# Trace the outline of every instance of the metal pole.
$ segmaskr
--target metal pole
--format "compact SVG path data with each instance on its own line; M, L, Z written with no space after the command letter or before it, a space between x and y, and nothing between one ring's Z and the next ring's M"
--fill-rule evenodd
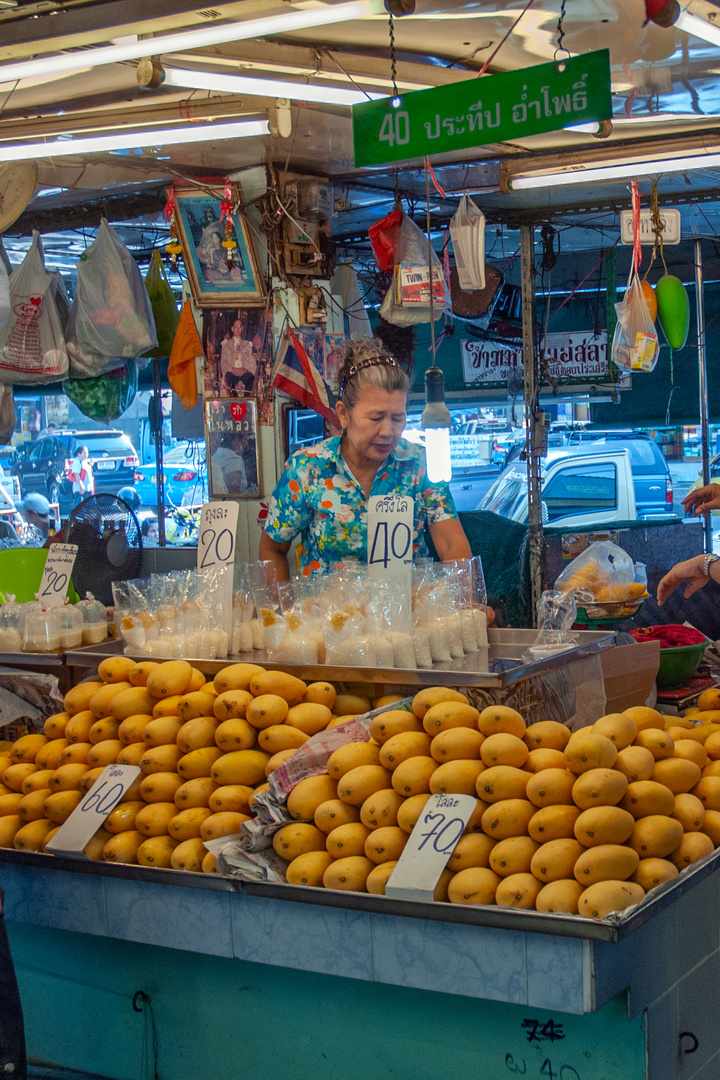
M534 292L534 228L530 226L521 226L521 275L525 418L526 422L526 449L528 480L528 535L532 614L532 626L537 624L537 603L542 593L543 549L542 501L540 462L537 440L535 436L536 414L538 410L537 397L539 390L539 366L534 347L535 317Z
M149 416L151 430L154 438L156 461L156 483L159 547L166 547L165 524L165 500L163 458L163 424L161 371L159 359L154 358L152 362L153 368L153 393L150 403Z
M694 243L695 255L696 308L697 322L699 393L702 458L702 482L704 486L710 483L709 416L707 365L706 360L702 254L701 242L698 237ZM704 551L709 554L713 550L712 531L712 512L704 515Z

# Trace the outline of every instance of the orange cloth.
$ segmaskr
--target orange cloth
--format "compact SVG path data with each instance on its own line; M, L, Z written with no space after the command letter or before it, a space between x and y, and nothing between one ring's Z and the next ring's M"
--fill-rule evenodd
M173 391L180 399L186 410L196 405L198 401L198 393L196 367L195 361L198 356L204 356L203 347L197 332L189 301L185 300L174 338L168 366L168 378Z

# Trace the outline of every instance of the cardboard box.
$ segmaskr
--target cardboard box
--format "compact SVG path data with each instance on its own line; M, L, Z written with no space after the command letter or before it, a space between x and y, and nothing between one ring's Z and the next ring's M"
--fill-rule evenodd
M608 713L621 712L630 707L644 705L653 688L659 667L660 641L651 641L632 645L620 645L601 651L600 656L607 701L606 708Z

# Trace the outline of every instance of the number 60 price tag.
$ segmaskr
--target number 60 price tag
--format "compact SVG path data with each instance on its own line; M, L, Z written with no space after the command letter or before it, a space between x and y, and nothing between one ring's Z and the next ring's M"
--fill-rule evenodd
M423 810L423 814L416 824L396 866L387 882L385 895L407 899L432 901L435 888L477 805L477 799L472 796L460 794L436 794L430 797Z
M91 838L104 823L109 814L122 799L127 791L141 771L138 766L111 764L105 768L80 803L46 846L46 850L59 854L83 857L85 847Z

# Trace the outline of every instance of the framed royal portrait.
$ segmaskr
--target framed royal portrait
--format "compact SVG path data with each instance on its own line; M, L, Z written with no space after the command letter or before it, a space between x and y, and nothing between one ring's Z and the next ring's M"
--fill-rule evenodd
M204 403L208 482L209 495L210 499L235 498L259 498L261 494L257 406L255 400L206 399Z
M237 213L231 213L231 239L235 244L234 249L223 246L226 240L226 222L221 216L222 187L204 189L175 187L173 191L176 209L175 218L192 295L198 305L204 307L243 306L265 303L265 284L252 235L244 215Z

